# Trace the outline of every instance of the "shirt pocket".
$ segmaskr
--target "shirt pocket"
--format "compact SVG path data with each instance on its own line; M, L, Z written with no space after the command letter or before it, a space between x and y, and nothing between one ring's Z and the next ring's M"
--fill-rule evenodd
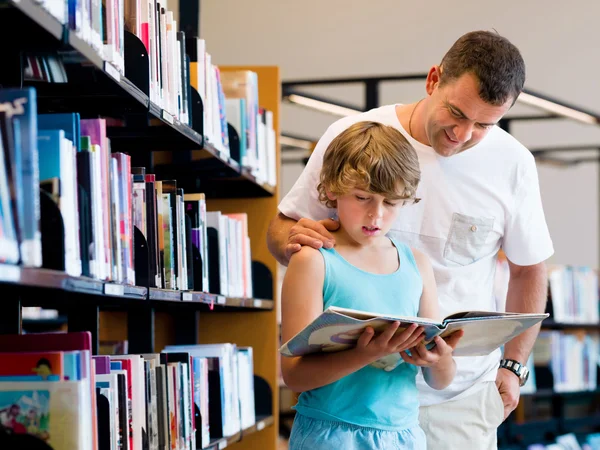
M474 262L481 258L488 235L493 228L494 222L494 218L478 218L456 213L454 213L447 241L444 250L444 258L447 260L463 266Z

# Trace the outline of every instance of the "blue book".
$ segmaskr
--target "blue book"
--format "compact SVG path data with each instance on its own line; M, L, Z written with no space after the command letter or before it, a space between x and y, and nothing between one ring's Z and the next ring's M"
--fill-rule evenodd
M48 180L54 178L61 179L61 142L65 135L64 130L38 130L38 137L39 163L39 175L40 181Z
M56 114L42 114L38 115L38 130L63 130L65 137L73 143L79 152L80 146L80 117L79 113L58 113Z
M83 379L82 372L82 358L84 358L83 352L77 351L65 351L63 354L63 366L64 378L67 380L79 381Z
M20 158L21 165L22 183L17 185L17 198L20 198L18 209L18 217L17 221L21 238L20 246L23 265L27 266L40 267L42 263L40 219L39 175L37 137L37 100L35 88L24 88L22 89L0 89L0 111L4 111L9 118L18 118L18 124L21 140L21 151L16 151L16 156Z

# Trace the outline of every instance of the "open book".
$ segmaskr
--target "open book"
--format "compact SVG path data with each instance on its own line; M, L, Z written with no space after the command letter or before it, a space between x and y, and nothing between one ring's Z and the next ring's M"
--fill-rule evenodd
M401 323L396 333L401 332L413 323L418 324L424 328L425 343L429 344L437 334L444 337L460 329L464 329L464 334L454 351L453 356L480 356L487 355L527 329L544 320L549 314L473 311L456 313L448 316L440 322L425 318L386 315L337 307L330 307L280 348L280 353L285 356L300 356L317 352L331 352L344 350L354 347L359 337L367 326L372 327L376 333L383 331L393 320ZM392 355L373 363L375 367L391 370L403 361L398 355Z

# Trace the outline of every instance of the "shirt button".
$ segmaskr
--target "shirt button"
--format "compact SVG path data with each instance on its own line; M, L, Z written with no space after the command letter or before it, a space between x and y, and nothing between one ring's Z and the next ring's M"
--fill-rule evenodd
M476 225L472 225L470 229L472 232L476 232L477 231L477 227Z

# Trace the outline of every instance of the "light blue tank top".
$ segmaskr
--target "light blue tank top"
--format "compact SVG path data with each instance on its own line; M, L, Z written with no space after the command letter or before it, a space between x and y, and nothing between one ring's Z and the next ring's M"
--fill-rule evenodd
M314 419L349 423L360 426L393 431L406 429L418 425L419 403L415 379L418 367L403 362L391 372L367 366L329 385L301 393L295 409L301 414ZM335 306L388 314L408 316L417 316L423 287L423 283L411 249L404 244L391 240L398 251L400 265L396 272L384 275L365 272L349 263L334 249L320 249L325 261L324 295L324 309Z

